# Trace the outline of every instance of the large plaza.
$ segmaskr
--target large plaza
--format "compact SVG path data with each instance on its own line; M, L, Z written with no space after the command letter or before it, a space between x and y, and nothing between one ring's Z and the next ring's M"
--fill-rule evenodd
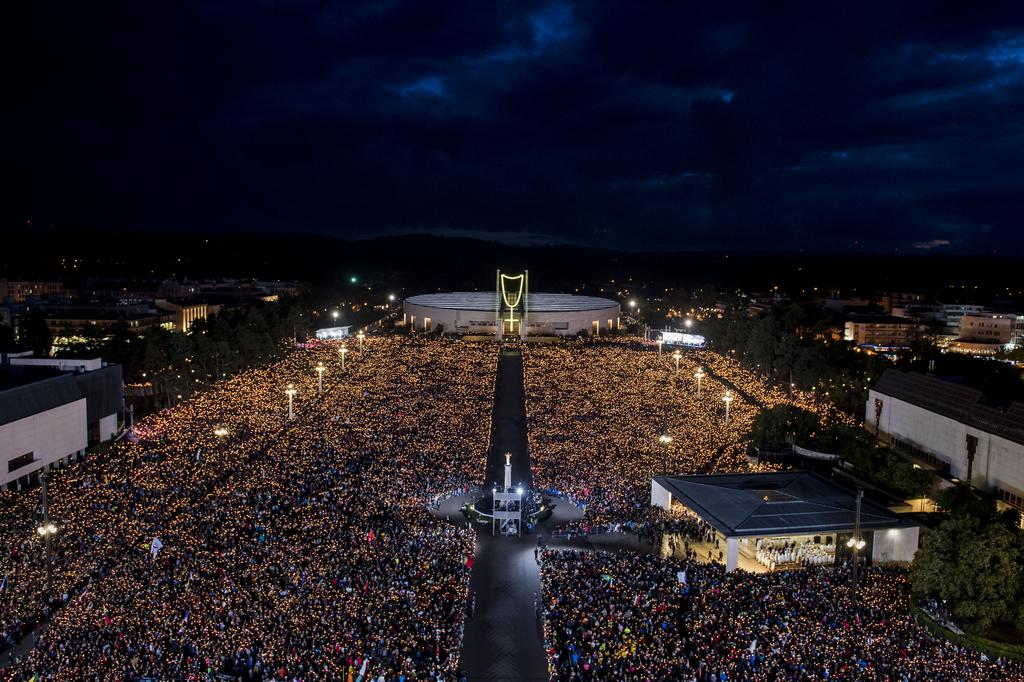
M30 491L0 492L1 535L11 551L2 557L4 611L0 623L7 641L39 638L4 674L9 680L130 677L173 680L212 671L225 679L483 679L496 669L508 678L528 679L545 668L544 679L702 679L713 669L751 670L725 653L727 648L757 648L760 671L787 671L796 653L775 656L786 635L773 627L779 610L811 608L819 622L860 618L862 625L805 660L823 675L843 670L847 653L881 637L911 653L900 658L874 646L868 665L917 679L936 673L994 680L1003 665L956 653L927 638L909 619L905 569L872 551L877 567L863 567L857 605L840 597L849 591L848 568L839 562L798 561L799 570L725 573L726 563L696 555L717 540L717 519L651 505L651 478L750 470L743 452L745 434L759 409L792 400L814 408L803 396L787 397L729 359L707 351L689 351L677 359L638 339L502 345L418 334L308 343L289 352L283 361L239 375L190 400L146 418L107 452L53 472L49 511L59 525L48 583L44 556L33 531L36 496ZM516 538L495 537L448 506L496 483L489 461L498 450L515 452L515 482L533 483L529 494L556 508L555 516ZM850 532L846 521L818 534L817 546L833 546ZM612 613L637 636L588 625ZM502 417L492 425L495 397L519 390ZM720 633L712 650L693 637L697 631ZM765 589L781 596L767 608L755 596ZM498 373L501 351L522 359ZM511 637L519 654L497 658ZM739 628L729 624L730 614L747 613ZM699 507L677 488L673 500ZM817 637L813 628L795 632L800 639ZM752 545L747 555L780 548ZM866 530L877 510L865 508ZM665 542L678 548L663 558ZM45 618L50 627L31 635Z

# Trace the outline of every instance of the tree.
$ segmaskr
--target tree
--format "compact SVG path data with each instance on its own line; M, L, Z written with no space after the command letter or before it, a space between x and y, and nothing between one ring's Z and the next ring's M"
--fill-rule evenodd
M811 445L816 432L821 431L821 422L817 415L809 411L787 404L783 404L759 413L754 420L748 437L756 447L777 448L790 444Z
M21 344L29 348L36 357L47 357L50 353L52 341L52 335L42 311L36 308L32 310L28 317L24 319L21 330Z
M15 336L13 328L8 325L0 325L0 352L7 352L15 350L16 346Z
M773 316L767 316L757 321L747 341L745 352L745 357L756 366L759 371L770 372L776 355L776 349L778 334L778 325Z
M956 616L972 621L985 628L997 621L1021 621L1022 612L1018 605L1024 586L1024 568L1020 534L999 524L984 526L976 516L960 515L945 521L935 530L926 530L914 560L911 576L913 592L943 600Z

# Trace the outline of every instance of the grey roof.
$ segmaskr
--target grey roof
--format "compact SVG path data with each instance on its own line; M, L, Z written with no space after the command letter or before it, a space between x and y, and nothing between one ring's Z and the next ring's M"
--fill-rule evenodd
M620 307L616 301L602 298L567 294L535 293L528 292L526 298L527 312L567 312L601 310ZM445 309L497 312L498 294L495 292L450 292L448 293L427 294L408 297L405 301L415 305Z
M927 375L901 372L894 369L887 369L873 387L874 391L904 401L986 432L1024 445L1024 403L1014 402L1005 410L980 403L984 392L975 389Z
M674 498L696 513L726 536L755 536L805 534L852 531L855 525L856 494L812 472L790 471L784 472L655 477L655 482L672 494ZM861 527L868 530L894 528L915 524L864 498L862 502Z
M41 373L33 372L17 372L23 377L35 375L35 380L26 380L14 385L7 383L11 387L0 391L0 424L7 424L53 408L85 398L72 374L64 373L54 375L50 372ZM12 368L5 368L4 373L10 372Z

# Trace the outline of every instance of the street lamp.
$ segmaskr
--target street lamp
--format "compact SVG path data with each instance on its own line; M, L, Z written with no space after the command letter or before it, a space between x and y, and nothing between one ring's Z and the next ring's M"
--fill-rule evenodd
M288 397L288 419L291 420L294 418L293 409L293 398L297 391L294 389L292 384L288 384L288 387L285 392Z
M690 328L692 325L693 321L691 318L687 317L684 322L684 324L686 328Z
M658 353L659 359L662 355L662 348L664 343L664 339L663 336L659 336L656 343L657 343L658 349Z
M48 512L48 486L49 474L45 467L40 476L41 486L41 512L42 520L36 530L45 542L46 580L46 597L48 601L52 593L52 540L58 531L58 527L50 520Z
M734 398L731 393L731 390L727 389L725 394L722 399L725 404L725 424L728 425L729 421L730 409L730 405Z
M701 396L702 386L702 381L705 376L705 374L702 369L703 368L699 368L694 375L697 381L697 394L698 400Z
M853 557L851 601L855 601L858 581L858 565L859 551L863 549L866 545L865 541L861 536L861 530L860 526L861 518L861 510L863 495L863 488L858 488L856 500L855 523L854 534L846 543L848 547L852 550Z
M363 352L363 343L365 336L364 331L357 332L357 337L359 344L359 352L361 356Z
M672 356L675 361L675 376L677 380L679 376L679 370L680 368L679 363L682 357L680 351L675 351Z
M341 370L344 371L345 369L345 355L349 352L347 348L343 345L339 348L339 352L341 359Z
M220 438L227 436L229 432L225 427L221 426L214 430L214 435Z
M338 310L334 310L331 314L333 319L336 321L337 320L339 316L339 312Z
M672 440L673 440L671 436L667 434L662 434L659 438L659 442L666 445L672 442Z
M318 392L321 393L323 392L323 386L322 379L325 368L322 364L318 364L315 368L318 374Z

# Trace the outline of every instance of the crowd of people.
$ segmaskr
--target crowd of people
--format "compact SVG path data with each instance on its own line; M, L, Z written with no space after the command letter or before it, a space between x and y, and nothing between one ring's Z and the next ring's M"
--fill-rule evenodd
M1022 662L994 659L931 636L911 616L905 568L870 568L863 571L856 595L851 594L850 574L843 568L809 568L770 574L728 573L718 564L659 558L652 555L547 550L543 554L542 581L546 644L552 680L598 680L703 682L801 680L885 680L950 682L1019 679L1024 675Z
M682 353L678 361L666 348L660 353L651 345L643 346L637 338L598 343L572 342L563 344L529 346L525 351L525 379L530 448L535 484L559 492L587 508L579 527L596 528L610 523L653 521L658 516L650 506L650 481L655 476L746 470L745 437L758 411L788 401L810 409L820 409L810 397L766 387L763 380L731 359L713 352L692 350ZM726 391L731 398L726 423ZM697 371L702 371L699 397Z
M755 557L758 562L770 570L774 570L778 567L794 564L805 566L816 566L831 565L835 563L836 548L835 544L825 544L813 542L779 541L757 539L756 544Z
M283 362L240 375L205 394L140 422L131 441L121 440L108 453L53 473L50 489L51 513L62 527L55 546L52 588L46 593L42 546L33 532L36 495L6 492L1 502L4 589L0 596L4 639L15 640L46 617L51 621L28 656L5 671L8 679L198 679L220 674L243 680L333 678L455 680L474 535L468 529L434 521L426 509L439 492L481 483L490 425L484 416L492 405L496 358L491 347L434 339L367 338L363 354L352 345L342 372L336 344L322 344L290 353ZM295 387L295 419L287 419L287 385ZM323 394L318 392L317 364L325 366Z
M469 528L431 518L428 510L451 494L483 485L497 360L494 346L425 336L367 338L362 352L352 343L342 371L337 342L318 342L293 350L280 363L247 372L143 421L109 450L51 473L50 513L58 525L49 590L34 491L0 492L0 652L46 622L30 652L0 674L4 679L166 679L454 681L460 679L459 660L475 536ZM541 610L552 679L561 680L989 680L1024 674L1019 663L991 660L930 637L911 618L903 569L868 569L854 602L845 569L815 567L817 554L797 547L758 547L767 560L803 563L809 568L768 574L726 573L717 562L699 562L695 549L716 551L716 531L694 515L665 513L650 506L650 481L653 476L745 469L744 437L757 411L789 401L807 409L822 409L813 398L772 389L728 357L691 350L678 359L635 340L567 343L523 347L530 451L536 489L558 491L586 508L575 531L615 530L671 539L670 559L649 554L543 551ZM288 419L287 387L294 387L294 419ZM726 423L723 396L733 396ZM317 365L323 367L323 392L318 389ZM695 373L704 374L698 397Z

